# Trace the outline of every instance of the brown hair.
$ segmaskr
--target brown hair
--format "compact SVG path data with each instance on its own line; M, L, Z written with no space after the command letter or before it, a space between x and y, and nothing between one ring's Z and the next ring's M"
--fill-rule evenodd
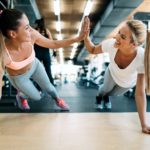
M0 14L0 68L4 69L4 61L3 63L4 56L3 58L4 54L5 47L4 38L5 37L9 38L8 33L9 30L17 30L17 29L20 24L20 20L22 17L24 13L15 9L4 9Z

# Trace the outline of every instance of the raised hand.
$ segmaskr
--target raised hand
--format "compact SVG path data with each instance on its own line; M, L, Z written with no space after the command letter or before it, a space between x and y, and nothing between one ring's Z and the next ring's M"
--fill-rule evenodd
M83 40L85 37L89 35L90 26L90 22L88 17L86 16L83 21L82 23L81 30L79 36L79 41Z
M90 31L90 21L88 17L85 17L85 21L87 25L87 31L84 37L84 39L88 37L89 37Z

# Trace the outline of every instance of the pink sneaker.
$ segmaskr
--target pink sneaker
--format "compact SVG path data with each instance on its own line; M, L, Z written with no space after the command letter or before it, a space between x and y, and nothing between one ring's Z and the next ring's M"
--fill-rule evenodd
M56 105L59 107L63 110L69 111L69 105L65 103L65 101L63 99L59 98L56 100Z
M16 95L16 98L18 106L21 110L30 110L30 106L28 104L27 100L18 95Z

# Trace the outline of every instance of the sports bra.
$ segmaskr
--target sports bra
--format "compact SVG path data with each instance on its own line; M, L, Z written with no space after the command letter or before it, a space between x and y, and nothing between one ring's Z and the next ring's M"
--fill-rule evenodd
M33 61L35 58L35 53L33 48L32 47L32 52L30 56L26 59L22 61L18 62L13 61L7 49L6 50L7 53L10 60L10 63L5 65L7 66L6 67L14 70L18 70L23 68L32 62L33 62Z

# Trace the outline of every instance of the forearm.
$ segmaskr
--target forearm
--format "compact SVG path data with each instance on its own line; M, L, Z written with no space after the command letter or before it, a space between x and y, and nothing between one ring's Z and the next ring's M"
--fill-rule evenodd
M77 37L73 37L75 38L71 38L62 40L55 40L54 43L54 47L52 48L59 48L68 46L76 42L79 42L79 38Z
M135 97L136 101L137 109L139 116L142 128L143 127L146 125L146 106L147 108L146 95L145 94L141 95L136 94L135 96L136 98Z
M94 54L92 53L94 53L95 46L91 41L89 37L88 37L84 39L84 43L86 47L86 48L89 52L90 53Z
M55 49L68 46L74 43L80 41L78 40L79 38L78 37L62 40L51 40L40 35L40 38L39 38L32 42L35 43L36 43L36 44L47 48L54 49Z
M34 44L38 44L37 45L52 49L55 49L68 46L76 42L77 42L81 41L81 37L80 36L76 36L76 37L63 40L55 40L49 39L43 36L35 30L33 28L32 32L32 36L31 34L32 43Z

